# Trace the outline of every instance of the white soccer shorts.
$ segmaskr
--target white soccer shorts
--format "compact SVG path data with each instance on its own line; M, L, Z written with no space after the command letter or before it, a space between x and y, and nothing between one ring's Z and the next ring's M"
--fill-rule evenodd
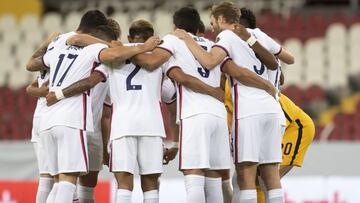
M230 144L226 119L210 114L199 114L181 120L180 130L179 170L190 169L210 169L214 170L229 169L231 162Z
M42 174L50 174L49 169L47 164L46 161L45 153L43 144L41 144L41 141L39 137L39 123L40 117L34 117L33 120L32 135L31 142L33 142L34 149L38 164L39 173Z
M282 160L282 155L281 146L282 136L285 128L281 125L280 118L278 114L261 114L259 115L255 115L235 120L233 127L232 135L233 153L234 163L249 162L255 162L260 164L273 163L280 163Z
M110 172L127 172L133 174L136 172L136 166L138 163L139 171L139 175L157 174L163 172L163 142L162 137L156 136L125 136L111 141L110 148Z
M87 144L86 146L87 141L85 132L81 130L65 126L55 126L51 128L40 133L40 138L45 150L46 156L46 161L49 167L50 175L56 175L62 173L69 173L80 172L81 175L88 173L88 165Z

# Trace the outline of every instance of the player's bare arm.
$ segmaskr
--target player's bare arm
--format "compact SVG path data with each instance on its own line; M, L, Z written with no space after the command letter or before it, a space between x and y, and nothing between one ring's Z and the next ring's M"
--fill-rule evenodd
M267 92L275 98L276 98L277 91L275 87L268 81L260 77L255 73L245 68L242 68L236 65L231 59L225 61L222 67L222 71L233 77L244 85L253 87L265 90Z
M169 78L170 78L176 81L180 84L196 92L209 95L217 99L222 102L224 101L224 91L220 88L216 88L206 84L197 78L187 74L182 71L180 67L175 66L169 70L167 74L168 74Z
M179 29L177 29L172 33L176 36L183 40L186 44L189 49L202 66L207 69L210 70L214 68L223 61L227 54L224 50L218 47L213 47L210 52L205 51L185 30Z
M251 46L250 46L259 58L261 62L265 64L267 68L271 70L275 70L278 68L278 64L276 60L276 57L272 54L266 49L257 41ZM243 40L247 42L251 37L254 38L246 29L243 25L239 24L236 24L235 29L232 31L236 34Z
M295 58L291 52L286 49L282 47L280 52L276 57L285 63L289 65L295 63Z
M109 43L105 41L90 35L86 34L78 34L73 36L68 39L67 39L66 43L72 45L76 45L82 47L92 44L98 43L102 43L107 45L110 46L110 43Z
M54 32L48 37L46 41L44 41L41 45L33 54L28 61L26 65L26 69L31 72L43 70L45 67L42 60L42 57L45 53L49 44L58 36L61 34L57 32Z
M109 164L109 155L107 150L107 146L109 141L110 133L111 119L112 107L105 104L104 103L103 110L101 121L101 125L103 150L103 164L108 166Z
M170 59L171 55L169 52L161 48L155 48L151 53L147 53L139 54L135 56L130 59L132 62L133 63L140 66L149 71L152 71L158 68L163 64Z
M95 85L104 80L104 76L100 73L96 71L94 71L89 77L85 78L74 83L62 90L62 93L65 98L80 94L89 90L95 86ZM56 103L60 100L63 99L58 97L55 92L50 92L46 95L47 105L48 106L50 106Z
M38 86L38 83L37 78L36 80L31 83L31 84L27 86L26 91L28 95L35 97L45 97L48 93L49 90L48 85L49 81L47 81L41 85L41 87Z
M176 123L176 102L173 102L167 105L170 117L170 128L172 132L173 136L172 139L172 143L171 147L164 152L164 164L168 164L171 160L175 159L176 156L178 152L179 146L179 127Z
M101 51L99 55L99 58L102 63L108 63L125 61L125 60L130 58L138 54L146 52L151 51L158 45L160 41L158 37L150 37L145 43L140 45L134 46L118 46L110 48L107 48Z

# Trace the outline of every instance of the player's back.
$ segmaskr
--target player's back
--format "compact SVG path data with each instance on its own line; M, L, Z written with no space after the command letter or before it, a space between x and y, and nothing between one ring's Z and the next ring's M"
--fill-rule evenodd
M188 48L184 42L175 36L171 35L167 35L164 37L164 41L170 41L171 45L176 45L176 49L173 49L173 57L170 58L168 66L170 67L166 68L169 70L173 67L180 67L185 73L195 77L207 84L213 87L220 87L221 73L220 67L218 66L211 70L208 70L201 66L201 65L196 59ZM177 89L179 97L178 100L178 118L185 118L196 114L205 113L213 114L222 118L226 118L226 111L223 103L211 96L204 94L197 93L188 88L178 84ZM210 51L214 43L207 39L191 35L196 42L206 51Z
M233 85L232 89L233 93L234 101L237 106L233 107L237 110L237 119L242 118L253 115L267 113L280 113L281 110L279 105L274 98L265 91L261 89L247 86L238 81L231 79ZM237 65L256 73L256 74L264 79L268 80L267 68L257 57L253 50L249 46L246 42L240 39L236 34L229 30L224 30L218 35L217 42L215 46L222 48L227 54Z
M44 55L44 63L50 67L49 87L49 91L54 92L57 90L63 89L80 80L89 76L94 62L99 62L98 56L98 52L107 46L103 44L94 44L83 48L75 46L68 45L64 47L55 47ZM62 125L84 130L93 131L93 124L91 106L91 98L85 94L84 94L66 98L49 107L45 111L45 115L46 117L40 126L40 130L45 130L57 125Z
M112 138L129 135L136 136L150 135L157 136L165 136L165 134L160 106L161 98L161 84L163 75L161 67L153 71L149 71L134 64L128 60L117 67L113 67L109 69L109 81L110 95L114 110L112 120L112 127L111 134ZM137 44L129 44L125 46L133 46Z

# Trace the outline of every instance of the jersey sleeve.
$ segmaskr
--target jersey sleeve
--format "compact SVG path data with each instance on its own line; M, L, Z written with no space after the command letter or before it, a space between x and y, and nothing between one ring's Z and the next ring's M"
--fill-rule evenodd
M159 48L163 49L168 52L172 55L174 55L175 51L175 47L174 45L176 44L176 40L178 40L178 38L176 36L168 34L169 35L164 36L161 41L161 44L160 44L156 47Z
M102 64L101 64L95 68L94 71L95 72L96 72L100 73L103 77L104 78L102 82L106 82L107 79L109 75L108 72L108 67L106 65Z
M161 94L162 100L163 102L169 104L175 101L176 99L176 91L175 86L172 81L169 78L165 77L162 86L162 90Z
M42 62L45 67L49 69L50 67L50 63L52 58L51 57L52 53L54 49L55 43L53 40L48 46L46 51L45 53L42 57Z
M170 57L170 58L167 62L162 65L162 70L165 75L170 78L169 75L170 71L174 68L181 68L181 64L173 57Z
M231 56L228 54L230 53L232 41L234 33L231 32L233 31L227 30L226 30L222 32L217 36L215 44L214 43L213 47L218 47L222 49L226 52L227 56Z
M101 51L108 47L107 45L99 43L95 43L97 44L90 45L86 47L88 50L89 54L92 54L93 58L94 61L98 63L101 63L100 59L100 55Z
M275 55L281 54L280 53L282 49L280 44L278 43L273 39L265 33L260 30L261 29L256 29L259 34L261 34L263 37L265 41L267 47L270 53L274 54Z

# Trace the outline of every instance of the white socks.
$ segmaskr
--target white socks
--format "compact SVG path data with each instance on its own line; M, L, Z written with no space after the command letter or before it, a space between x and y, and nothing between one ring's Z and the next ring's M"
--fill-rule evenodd
M279 189L273 189L268 191L268 202L271 203L283 203L285 202L284 197L283 191L280 187Z
M186 175L185 178L185 184L187 196L187 203L205 203L205 191L204 193L205 178L204 176L194 175Z
M55 200L58 189L58 187L59 183L54 183L50 193L49 194L47 198L46 203L53 203Z
M223 198L222 185L221 178L215 178L205 177L205 191L206 203L216 203L223 202Z
M40 177L39 179L39 183L36 196L36 203L46 203L47 198L49 194L52 189L54 182L53 178L44 177Z
M76 185L73 184L69 182L65 181L60 181L58 185L56 197L54 201L54 203L72 203L73 201L73 196L76 189Z
M222 185L223 199L224 203L231 203L233 194L233 191L231 187L230 179L226 180L224 180L222 181Z
M150 190L152 191L148 191L143 193L144 199L144 203L159 203L159 191L157 190Z
M78 188L77 194L78 192L79 203L94 203L94 188L90 187L87 187L79 185L78 186L77 190Z
M116 201L114 202L119 203L131 203L132 195L132 191L131 191L124 189L118 189L116 195Z
M253 190L240 190L239 193L239 202L246 203L257 203L257 193L255 189Z

